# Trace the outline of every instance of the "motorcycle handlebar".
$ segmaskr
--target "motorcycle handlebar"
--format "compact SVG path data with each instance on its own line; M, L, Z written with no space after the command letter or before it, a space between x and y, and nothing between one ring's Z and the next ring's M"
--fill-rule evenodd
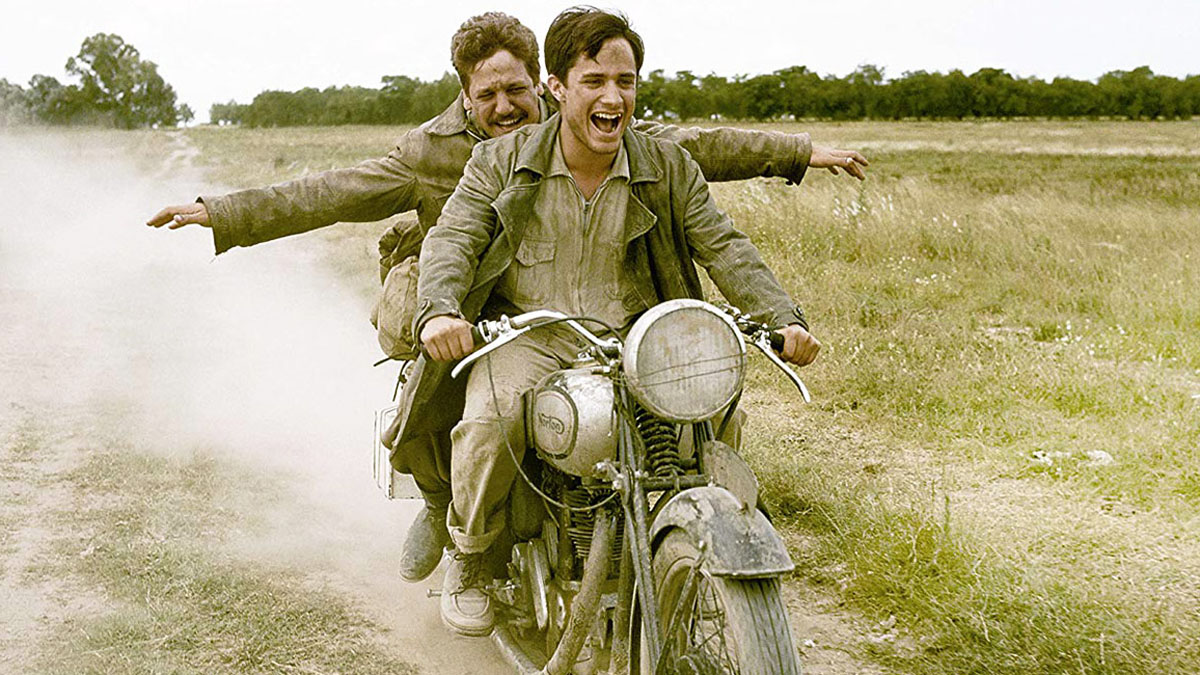
M483 334L479 324L472 324L471 331L471 335L474 347L477 349L487 343L488 341ZM433 360L431 355L423 345L420 349L420 354L425 357L426 360Z
M782 353L785 343L785 338L781 333L773 331L769 333L770 346L776 351Z

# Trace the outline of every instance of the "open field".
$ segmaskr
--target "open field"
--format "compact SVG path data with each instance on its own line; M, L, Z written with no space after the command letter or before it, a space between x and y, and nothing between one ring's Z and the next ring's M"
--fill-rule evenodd
M1200 122L863 123L768 125L812 132L818 143L864 150L873 164L867 182L812 173L799 188L768 180L713 186L718 201L754 239L787 288L805 307L825 350L804 374L815 400L807 407L765 366L753 373L747 454L763 479L768 503L799 564L791 596L821 598L859 627L840 644L813 646L849 652L855 663L896 673L1194 673L1200 670L1200 298ZM369 127L267 130L200 127L186 131L188 160L206 169L206 181L231 188L260 185L384 154L402 129ZM345 293L365 308L379 285L373 251L383 224L342 225L233 256L265 260L284 248L332 271ZM355 627L343 649L296 663L372 670L391 666L364 619L323 602L330 621ZM241 567L215 567L132 521L118 528L135 553L167 549L197 579L219 574L223 584L247 583ZM170 594L151 616L102 624L84 646L91 651L153 637L146 627L180 609ZM125 150L149 163L183 161L166 135L149 132L119 135ZM121 476L150 469L108 449L96 460L59 471L60 480L78 484L89 471ZM153 485L186 481L207 461L204 454L149 473ZM24 458L46 433L15 422L5 452ZM299 601L275 587L255 586L255 597L286 607ZM87 488L105 504L122 507L110 478ZM83 513L83 525L115 527L118 510ZM51 652L48 664L88 665L69 651ZM0 539L0 560L20 545L20 537ZM192 645L186 632L150 646ZM10 528L22 512L0 510L0 525ZM146 587L120 586L109 592L133 598ZM182 522L182 531L213 526L202 519ZM152 501L151 493L136 491L128 499ZM142 220L163 204L146 204Z
M755 239L786 285L806 306L826 350L807 376L817 402L805 409L768 375L755 386L752 456L765 479L773 508L792 533L803 582L826 588L875 622L896 616L896 627L865 638L856 648L898 673L1194 672L1200 665L1200 299L1200 123L1026 122L768 125L812 132L818 142L866 150L874 166L866 184L812 174L798 190L774 180L715 186L717 199ZM198 130L188 132L218 176L234 184L255 184L383 153L398 129Z

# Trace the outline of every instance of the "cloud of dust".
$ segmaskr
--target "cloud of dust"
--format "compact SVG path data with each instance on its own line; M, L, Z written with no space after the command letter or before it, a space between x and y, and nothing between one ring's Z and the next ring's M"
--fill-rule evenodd
M67 417L111 415L134 446L175 454L205 447L279 475L310 505L319 503L341 530L383 537L381 514L392 511L370 477L374 409L388 404L394 383L394 366L371 368L378 355L365 301L343 288L311 258L287 240L213 257L211 230L193 226L174 231L146 227L143 222L160 207L214 191L185 166L168 166L149 176L124 155L121 136L108 134L25 132L0 135L0 319L3 323L0 381L11 406L39 402ZM355 545L370 547L371 537Z
M267 518L269 530L237 542L237 550L263 563L316 572L393 631L390 640L433 672L478 674L506 670L489 642L456 640L452 650L442 647L449 638L425 589L438 583L439 575L422 585L405 585L395 576L402 532L418 507L416 501L387 502L370 474L375 410L391 403L396 367L372 368L379 355L366 301L340 285L311 255L312 248L293 238L213 256L211 230L192 226L173 231L146 227L143 222L161 207L224 191L205 184L187 164L192 152L181 134L173 159L149 174L129 157L120 135L99 133L0 132L0 408L52 414L58 423L113 430L135 448L182 455L201 448L257 467L285 488L287 496Z

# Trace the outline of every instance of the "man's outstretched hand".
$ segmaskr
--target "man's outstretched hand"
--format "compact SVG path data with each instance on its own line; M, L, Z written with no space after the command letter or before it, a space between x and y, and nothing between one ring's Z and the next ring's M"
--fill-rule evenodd
M472 333L473 324L455 316L447 315L438 315L426 321L420 332L420 342L427 353L436 361L450 361L460 359L471 353L475 348Z
M807 365L814 361L821 347L820 343L806 330L798 324L791 324L777 331L785 338L784 346L780 355L783 360L802 367Z
M189 224L196 224L206 227L211 227L206 206L200 202L169 206L160 211L147 221L146 225L157 228L167 224L169 229L177 229Z
M843 150L813 145L808 167L827 169L835 175L839 174L839 169L844 170L849 174L860 180L865 180L865 168L870 164L860 153L850 150Z

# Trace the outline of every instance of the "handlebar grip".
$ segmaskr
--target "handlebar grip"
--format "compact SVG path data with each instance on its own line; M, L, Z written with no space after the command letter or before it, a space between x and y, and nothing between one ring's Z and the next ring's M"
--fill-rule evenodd
M472 341L475 348L478 348L487 343L481 331L479 324L473 324L471 330ZM420 354L425 357L426 360L432 360L432 357L423 345L420 350Z
M781 333L773 331L769 333L769 339L771 347L777 352L782 352L785 344L785 338Z

